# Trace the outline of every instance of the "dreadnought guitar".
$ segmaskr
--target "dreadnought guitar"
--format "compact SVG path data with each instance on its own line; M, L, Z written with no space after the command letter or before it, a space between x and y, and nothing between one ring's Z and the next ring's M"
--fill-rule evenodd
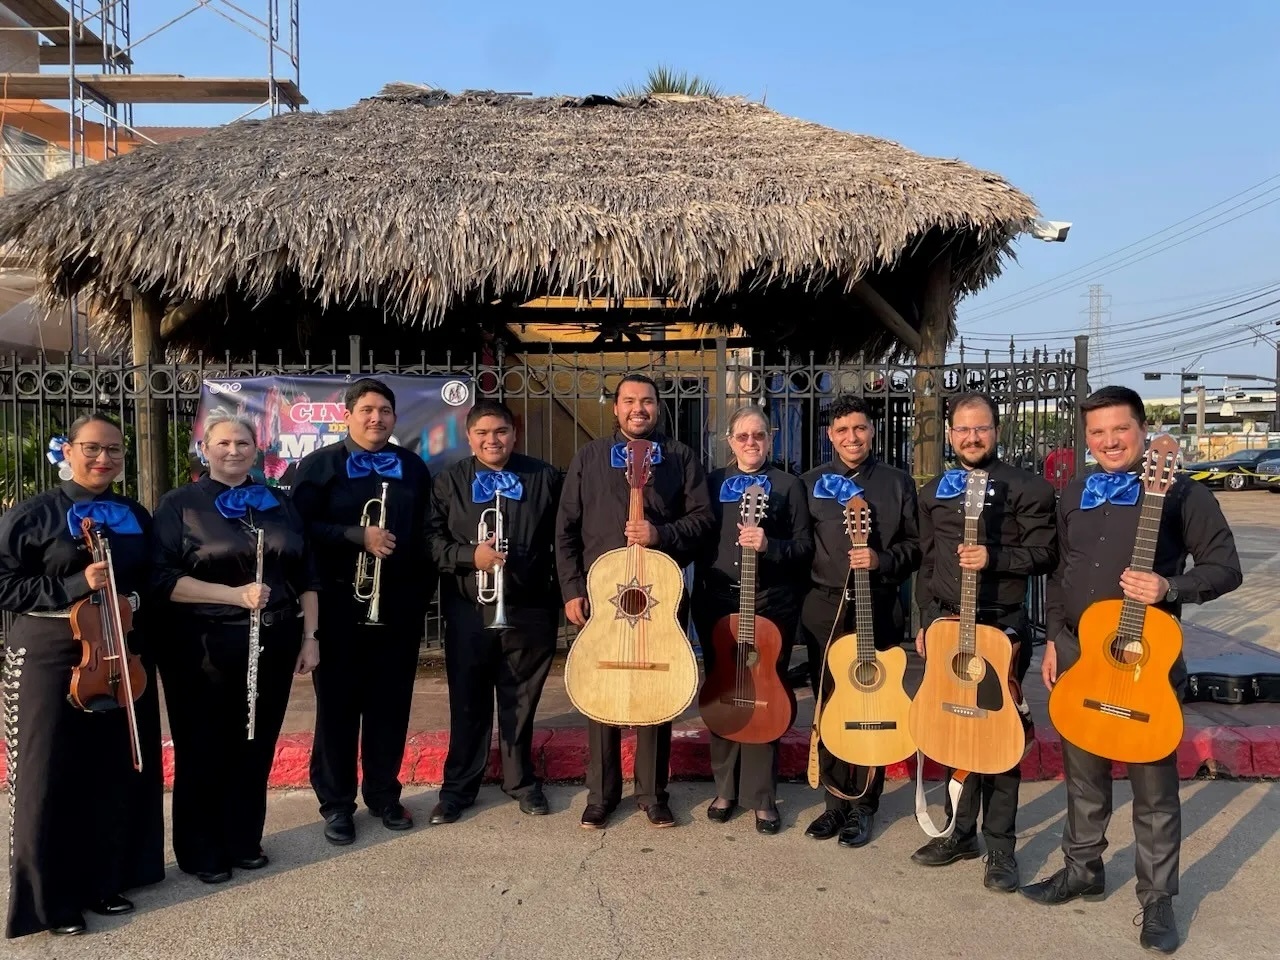
M569 648L564 673L566 691L575 708L590 719L618 727L656 725L675 719L692 703L698 687L698 669L692 647L677 618L684 585L682 570L667 554L636 544L603 553L590 567L586 578L590 617ZM653 443L634 439L626 445L626 479L630 489L629 521L644 520L643 492L653 466Z
M832 755L849 763L864 766L884 766L902 761L917 750L906 721L911 703L903 685L908 660L902 647L877 652L874 642L872 606L869 570L852 570L856 633L845 634L834 641L826 659L834 681L833 691L821 710L820 738ZM865 547L868 542L871 520L869 506L862 497L851 497L845 507L845 522L853 547Z
M1012 769L1021 761L1025 748L1025 733L1010 689L1012 646L1006 634L994 626L976 623L978 571L962 570L960 617L936 619L925 631L926 665L923 679L909 710L909 728L921 754L944 766L973 773L996 774ZM987 497L988 475L985 470L970 470L967 477L964 498L964 544L977 545L979 520Z
M756 571L757 551L744 546L740 551L739 613L723 616L714 626L710 641L714 651L713 664L704 681L699 696L699 710L706 727L723 738L740 743L770 743L778 739L792 726L798 705L791 686L782 680L778 667L783 645L781 633L776 623L756 612ZM766 512L768 497L759 483L747 488L742 495L740 511L744 527L757 527Z
M1182 633L1178 621L1167 612L1128 598L1096 601L1086 608L1078 624L1080 659L1062 673L1051 691L1048 704L1051 721L1064 740L1099 757L1129 763L1154 762L1172 754L1183 734L1183 713L1169 674L1182 649ZM1162 433L1151 441L1144 461L1142 484L1144 493L1135 542L1129 566L1134 572L1151 572L1165 497L1174 480L1179 450L1174 438Z

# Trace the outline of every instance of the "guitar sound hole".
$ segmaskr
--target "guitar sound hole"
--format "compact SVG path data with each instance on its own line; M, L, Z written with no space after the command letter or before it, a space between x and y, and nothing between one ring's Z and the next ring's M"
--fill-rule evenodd
M645 611L648 604L648 596L644 590L636 588L623 590L619 598L618 607L627 617L640 617Z
M981 657L963 653L956 653L951 660L951 668L956 677L963 682L976 682L980 680L985 672L985 664Z
M1141 639L1117 635L1112 640L1109 646L1109 654L1117 664L1128 667L1136 665L1144 659L1145 649Z
M878 686L881 676L878 662L856 662L853 666L851 672L854 684L860 687L869 689Z

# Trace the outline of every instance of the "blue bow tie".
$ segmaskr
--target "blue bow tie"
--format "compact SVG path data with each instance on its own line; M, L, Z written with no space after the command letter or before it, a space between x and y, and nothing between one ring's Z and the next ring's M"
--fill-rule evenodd
M259 511L269 510L279 506L279 502L267 487L256 484L245 484L224 491L215 498L215 506L224 518L233 519L244 517L249 508Z
M400 458L393 452L383 451L375 453L361 450L350 453L347 462L347 474L349 478L359 478L368 476L374 472L381 476L397 479L402 479L402 470Z
M614 445L611 449L611 467L616 468L625 468L626 464L626 442L622 442ZM651 462L656 465L662 463L662 452L659 444L653 442L652 447L652 457Z
M81 523L86 517L92 519L95 523L108 528L114 533L122 535L139 535L143 532L135 516L127 505L112 501L101 501L93 500L73 504L67 512L66 518L69 531L74 539L82 538Z
M864 491L852 478L834 474L821 474L815 484L813 493L816 498L837 500L841 505L845 505L852 497L861 495Z
M1081 501L1081 509L1086 510L1092 509L1105 502L1121 505L1133 505L1138 502L1140 491L1140 482L1136 475L1126 473L1116 474L1100 472L1089 475L1086 479Z
M936 495L938 499L951 499L959 496L965 491L967 476L967 471L963 469L953 469L945 472L940 479Z
M720 502L738 502L749 487L756 484L761 486L765 495L770 493L771 485L767 476L763 474L741 474L725 478L718 494Z
M516 474L509 471L478 470L472 484L472 499L474 503L485 503L494 499L495 491L500 491L504 499L522 500L524 491L522 482Z

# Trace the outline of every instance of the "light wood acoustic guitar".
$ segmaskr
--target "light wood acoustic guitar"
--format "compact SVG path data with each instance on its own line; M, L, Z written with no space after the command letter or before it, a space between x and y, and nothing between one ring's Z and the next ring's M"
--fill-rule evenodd
M1182 632L1178 621L1167 612L1128 598L1095 601L1085 609L1078 625L1080 659L1061 673L1050 694L1048 708L1053 726L1066 741L1099 757L1129 763L1155 762L1172 754L1180 742L1184 725L1181 704L1168 674L1182 650ZM1177 442L1165 433L1154 438L1148 448L1143 465L1141 513L1129 566L1134 572L1152 572L1161 518L1166 495L1175 478L1179 452Z
M793 724L798 707L793 690L779 674L779 662L784 642L777 624L756 612L756 567L758 556L756 549L744 547L740 549L739 613L723 616L714 626L709 642L714 652L712 668L707 674L699 694L699 710L707 729L724 738L739 743L770 743L780 738ZM742 495L740 510L743 527L757 527L764 516L769 498L759 483L749 486Z
M698 689L698 669L695 655L677 616L685 584L680 566L665 553L636 544L604 552L589 568L587 576L589 618L569 648L564 673L565 688L575 709L594 721L617 726L648 726L675 720L692 702ZM653 463L653 443L634 439L626 444L626 480L630 488L629 520L644 520L643 491L649 480Z
M908 726L920 752L941 765L972 773L995 774L1010 770L1022 760L1026 744L1025 732L1010 690L1012 646L1007 634L993 626L976 623L978 571L962 570L960 617L936 619L925 631L926 665L922 683L911 703ZM970 470L967 475L964 496L964 544L978 545L978 522L987 500L988 474L983 470Z
M864 766L886 766L906 759L917 750L907 724L911 701L904 688L907 655L901 646L878 652L875 646L869 570L851 570L856 631L835 639L826 658L833 680L833 690L821 711L820 738L832 755L848 763ZM853 547L866 547L871 527L871 510L863 497L851 497L845 507L845 522Z

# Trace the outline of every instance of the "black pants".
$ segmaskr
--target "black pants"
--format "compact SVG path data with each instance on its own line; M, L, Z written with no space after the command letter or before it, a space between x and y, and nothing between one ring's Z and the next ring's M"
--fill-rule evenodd
M178 619L160 667L174 747L173 842L178 866L187 873L227 870L237 860L258 856L266 817L268 780L291 689L293 673L301 643L302 619L293 618L262 628L254 740L247 740L248 626Z
M828 790L825 797L826 809L847 812L855 807L865 813L877 812L885 781L885 767L866 767L849 764L832 755L820 742L818 750L821 781L857 801L851 801ZM800 619L801 633L806 646L810 665L811 685L816 699L818 693L819 663L825 676L822 689L827 696L833 688L834 680L825 663L825 652L840 600L839 593L816 587L805 596ZM846 602L839 627L835 633L836 637L853 630L854 610L852 602ZM898 645L894 636L883 637L876 635L877 648L885 649Z
M738 801L753 810L770 810L776 808L776 792L778 769L778 741L762 744L742 744L710 733L710 760L718 798ZM695 598L692 606L694 623L699 637L704 665L704 675L709 675L715 667L715 652L711 639L715 624L724 616L738 611L738 601L733 597L709 595ZM762 609L759 615L767 617L778 626L783 640L778 669L784 672L790 659L797 620L797 612L794 607L790 610Z
M316 729L310 767L311 783L319 801L319 811L326 819L335 814L353 814L356 808L358 752L362 776L361 790L366 807L376 815L400 800L402 786L399 776L405 749L423 621L390 619L379 625L366 625L354 618L352 604L328 601L322 592L319 629L320 663L313 673L316 702Z
M535 775L532 746L536 710L554 658L557 625L555 611L509 607L506 618L513 626L504 630L485 629L480 610L467 598L449 597L443 605L446 620L445 653L450 712L450 736L440 797L465 808L475 802L489 758L496 698L504 793L518 798L540 783Z

